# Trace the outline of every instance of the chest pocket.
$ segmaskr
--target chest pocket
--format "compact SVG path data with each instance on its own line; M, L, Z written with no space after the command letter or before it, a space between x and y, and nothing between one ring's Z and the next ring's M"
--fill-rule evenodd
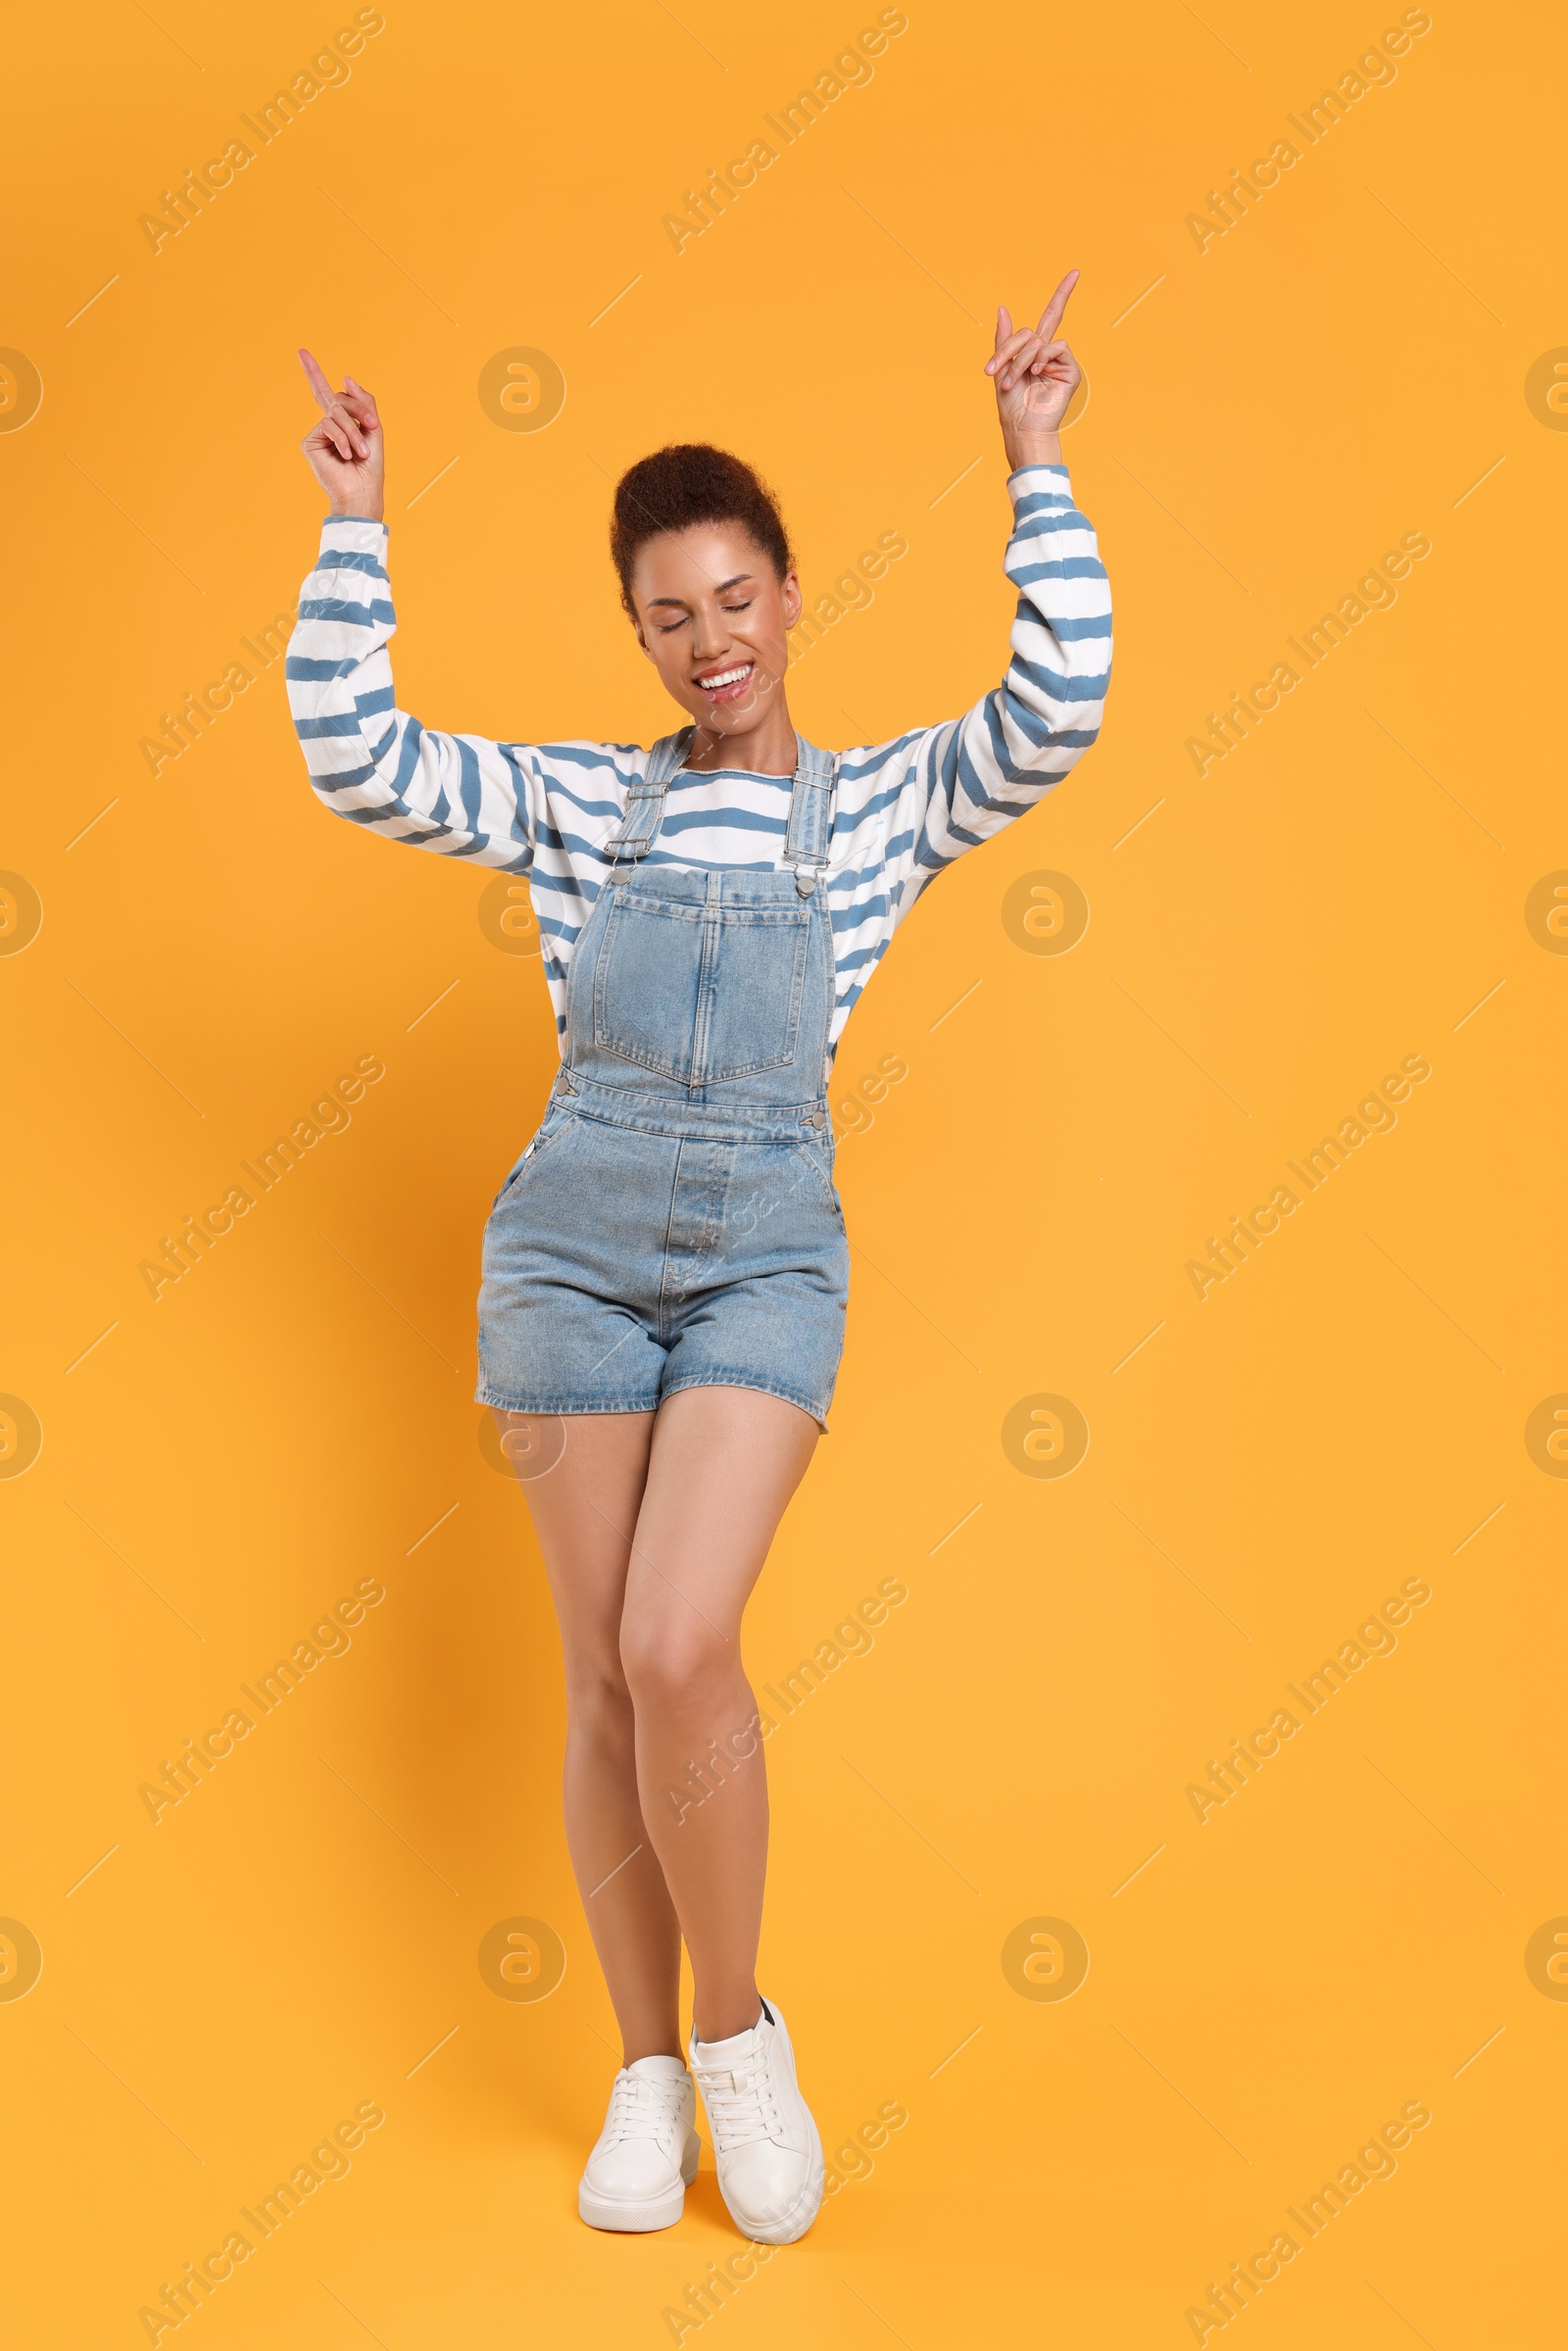
M796 1056L811 917L806 906L708 907L616 890L612 903L594 972L594 1044L602 1051L690 1086L720 1082L786 1065Z

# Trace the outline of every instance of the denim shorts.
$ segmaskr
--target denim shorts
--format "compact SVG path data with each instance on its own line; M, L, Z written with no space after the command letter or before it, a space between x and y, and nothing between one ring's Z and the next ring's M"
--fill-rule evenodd
M825 1425L842 1352L850 1254L833 1177L833 1139L825 1095L836 966L827 893L815 885L828 864L833 759L801 741L781 870L687 868L654 856L666 787L690 745L690 729L656 744L607 853L606 870L567 964L562 1068L546 1117L495 1200L485 1234L479 1316L480 1402L530 1414L646 1413L682 1389L730 1386L774 1395Z
M534 1414L644 1413L686 1387L736 1387L776 1395L825 1425L842 1353L850 1258L827 1138L720 1142L604 1121L570 1099L556 1102L498 1197L486 1226L480 1302L480 1402Z

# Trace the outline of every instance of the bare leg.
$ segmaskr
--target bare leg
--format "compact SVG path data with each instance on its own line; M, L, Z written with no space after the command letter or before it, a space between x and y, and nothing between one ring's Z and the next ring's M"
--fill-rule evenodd
M799 1408L760 1392L716 1388L680 1391L658 1413L625 1591L619 1650L635 1711L637 1778L644 1821L675 1905L695 1975L695 2026L702 2040L723 2039L755 2024L760 2007L755 1978L766 1859L767 1800L757 1705L741 1665L741 1617L782 1514L814 1450L818 1425Z
M654 1414L573 1416L567 1420L497 1412L504 1440L515 1454L560 1620L568 1698L564 1786L565 1828L573 1868L624 2043L623 2065L654 2054L681 2055L678 2013L679 1933L674 1909L638 1804L632 1701L621 1665L619 1640L631 1543L648 1468Z

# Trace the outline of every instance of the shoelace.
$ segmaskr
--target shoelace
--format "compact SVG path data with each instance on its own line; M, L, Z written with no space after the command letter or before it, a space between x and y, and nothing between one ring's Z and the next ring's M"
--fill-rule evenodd
M727 2154L741 2145L783 2137L782 2122L767 2060L762 2054L746 2066L716 2069L696 2068L716 2152Z
M663 2085L622 2070L615 2078L604 2137L608 2145L621 2140L652 2137L666 2149L673 2144L676 2123L684 2084L678 2078Z

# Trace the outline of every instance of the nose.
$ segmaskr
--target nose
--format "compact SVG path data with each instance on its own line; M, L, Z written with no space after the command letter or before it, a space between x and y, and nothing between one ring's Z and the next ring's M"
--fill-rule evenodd
M693 637L694 657L699 666L708 664L727 649L730 639L721 609L699 606L695 612Z

